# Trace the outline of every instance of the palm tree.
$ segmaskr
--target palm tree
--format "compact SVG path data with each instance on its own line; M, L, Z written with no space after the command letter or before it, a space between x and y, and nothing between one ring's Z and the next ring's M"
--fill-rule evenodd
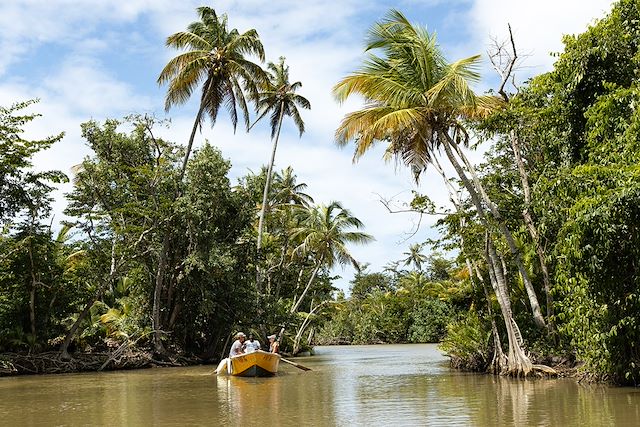
M201 7L196 9L201 20L190 23L186 31L177 32L166 39L166 46L185 51L170 60L161 72L157 80L160 85L169 83L164 105L167 111L174 105L184 104L201 85L200 103L187 147L181 171L180 180L184 177L188 160L197 130L202 124L207 115L214 125L221 106L226 107L235 131L238 119L238 107L243 114L245 125L249 128L249 114L245 95L245 91L254 98L257 93L257 85L266 79L265 73L260 66L245 58L246 55L256 55L260 61L264 61L264 49L257 32L253 29L240 34L237 29L227 29L228 19L226 14L218 16L213 8Z
M313 261L314 265L312 273L302 293L293 303L290 312L295 313L306 295L321 267L331 268L338 264L342 265L351 264L359 271L359 265L345 246L349 243L358 244L365 244L375 240L371 235L358 231L350 230L363 228L363 224L338 202L334 201L327 206L321 205L300 210L299 215L300 225L292 231L292 239L300 238L301 243L293 250L294 254L310 257Z
M282 270L288 268L285 261L288 257L288 249L291 242L290 230L292 221L297 210L303 208L308 208L314 201L312 197L304 192L308 186L304 183L299 183L291 166L279 172L274 172L270 191L271 195L268 200L268 209L278 214L269 217L271 226L281 231L273 235L267 234L263 236L263 247L272 247L272 242L280 242L281 246L279 251L272 252L268 250L264 255L265 266L262 271L258 270L258 281L267 282L264 291L270 296L272 289L271 284L274 273L281 274ZM275 288L275 296L279 294L280 285L279 281ZM264 166L261 175L266 177L266 170Z
M429 283L429 280L425 274L420 271L411 271L402 276L398 281L398 286L402 288L416 289L421 288L425 286Z
M344 78L334 88L334 94L341 103L354 94L363 95L366 101L365 108L346 115L336 133L336 141L341 147L356 139L354 160L360 157L378 141L385 140L389 142L386 154L388 158L396 155L411 168L417 177L426 169L436 148L449 141L451 133L458 143L467 135L460 119L487 115L500 103L497 97L476 96L469 86L469 82L478 80L477 68L480 56L473 56L450 64L444 58L436 42L435 35L427 33L426 29L412 26L400 12L392 10L384 21L375 25L369 32L367 51L382 49L384 56L377 56L371 53L360 70Z
M289 83L289 67L284 65L285 58L281 56L278 64L268 63L268 79L263 83L262 90L258 93L257 104L259 115L254 124L270 113L271 137L273 141L272 153L268 167L266 181L263 194L263 199L259 217L257 241L257 250L261 249L264 218L267 206L267 200L272 178L272 172L283 119L287 116L292 118L301 136L305 132L304 124L297 107L310 109L310 104L308 100L294 92L302 86L301 82Z
M417 180L428 165L432 164L434 155L439 148L443 149L470 195L481 221L488 230L490 226L488 215L492 216L510 248L526 287L535 321L540 325L544 325L538 302L514 241L495 204L490 200L473 169L460 148L460 144L468 144L469 138L462 120L486 116L502 105L502 101L495 96L477 96L469 86L480 79L477 70L480 57L474 56L451 63L447 62L436 43L435 37L424 28L413 26L402 13L392 10L387 17L370 30L367 42L368 57L360 70L344 78L334 88L335 97L342 102L355 93L363 96L366 103L364 108L346 115L336 132L336 141L341 147L355 139L356 145L354 160L360 157L378 141L388 141L387 158L396 157L409 166ZM531 364L515 339L514 324L511 309L501 296L507 295L505 278L496 273L495 277L500 288L497 292L509 334L510 352L510 370L526 374L530 371ZM498 270L498 261L492 251L488 251L486 258L494 271ZM383 56L374 55L373 50L382 50ZM470 178L458 159L459 157L472 178Z
M309 207L314 201L311 196L304 192L307 187L307 183L298 183L297 178L291 166L289 166L280 172L275 174L273 178L273 185L275 192L272 198L275 206L280 206L284 205L289 206L295 205L301 207Z
M197 129L202 126L204 119L208 116L214 126L221 106L225 107L228 112L235 132L238 119L238 107L243 114L245 125L249 128L249 111L246 100L245 90L251 99L257 95L257 84L266 79L265 73L260 66L245 58L245 55L256 55L260 61L264 61L264 49L257 32L253 29L240 34L237 29L228 30L228 19L226 14L218 16L213 8L200 7L196 9L201 20L188 24L187 30L176 33L167 38L166 45L184 51L169 61L161 72L157 80L158 84L169 84L164 104L167 111L174 105L184 104L201 85L200 103L188 143L178 181L183 181ZM154 331L154 345L156 353L161 354L165 352L161 339L160 300L164 286L168 254L171 245L169 232L165 231L156 274L156 282L153 297L152 319ZM175 196L179 195L179 188Z
M402 254L407 256L403 260L403 265L408 266L413 264L416 269L420 271L422 270L422 264L428 261L428 257L421 252L423 247L423 244L413 244L409 246L409 251Z

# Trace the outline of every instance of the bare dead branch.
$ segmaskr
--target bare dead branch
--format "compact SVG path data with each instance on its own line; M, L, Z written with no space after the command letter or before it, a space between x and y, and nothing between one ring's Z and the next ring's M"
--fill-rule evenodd
M518 68L516 65L520 59L518 55L511 26L508 24L509 37L508 41L500 41L492 37L492 45L488 52L489 59L493 67L500 77L501 81L497 92L501 95L505 102L509 102L509 96L505 90L505 86L509 81L518 92L518 88L516 84L514 71Z

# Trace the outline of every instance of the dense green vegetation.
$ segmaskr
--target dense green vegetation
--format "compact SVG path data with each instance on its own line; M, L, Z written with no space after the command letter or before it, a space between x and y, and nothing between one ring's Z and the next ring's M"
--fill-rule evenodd
M534 78L512 95L501 88L498 97L476 96L468 86L479 77L473 67L477 56L447 63L433 36L408 22L399 12L393 12L370 30L367 49L371 54L361 68L334 87L339 100L358 93L368 101L364 109L347 115L335 135L340 145L356 142L356 158L364 154L375 140L388 144L388 153L406 164L418 177L429 166L443 174L455 211L438 222L443 234L442 244L458 250L457 265L467 270L465 281L469 286L466 309L450 324L442 346L458 367L522 375L545 369L533 364L576 359L585 363L584 370L598 378L625 384L637 384L640 379L639 319L638 180L637 88L640 33L640 5L635 1L619 1L608 16L577 37L566 37L565 46L552 71ZM477 139L489 141L492 147L482 164L473 167L460 147ZM427 213L432 210L427 195L417 195L412 206ZM445 175L440 163L448 161L457 173L454 181ZM370 322L369 316L361 316L362 323Z
M62 133L40 141L23 140L24 129L38 116L24 112L32 101L0 109L0 352L40 352L56 349L64 359L84 351L109 350L123 345L151 352L156 359L196 358L215 361L225 353L232 332L241 329L259 336L284 330L282 349L296 354L315 343L335 344L440 342L456 367L521 376L549 370L540 365L580 361L592 377L635 386L640 380L640 128L638 74L640 67L640 5L634 0L620 0L610 14L578 36L565 38L565 49L550 72L535 77L517 90L478 95L470 88L478 79L479 55L449 63L433 36L395 10L371 28L366 42L368 57L360 68L336 84L334 93L341 102L357 94L367 100L363 108L346 115L335 134L338 145L354 144L357 159L379 142L387 145L387 154L409 167L418 181L428 167L439 172L452 200L448 211L438 222L441 240L410 246L403 260L390 260L386 271L373 272L361 267L349 252L349 244L365 244L373 238L361 231L363 224L340 202L317 204L291 168L273 171L280 130L292 119L301 136L305 129L299 108L310 109L309 101L297 93L301 82L291 83L284 58L263 70L249 55L262 62L265 52L255 29L242 33L227 27L227 17L209 8L198 8L199 20L167 39L167 46L184 50L162 69L158 82L167 85L166 109L181 105L198 92L200 105L187 146L157 137L157 128L168 124L142 115L82 124L82 135L93 153L74 169L66 211L71 220L58 226L45 222L51 211L53 185L68 178L58 171L36 172L30 167L33 156L63 138ZM227 109L234 128L240 114L248 131L252 106L258 120L269 114L274 150L264 169L230 182L230 162L211 144L192 150L195 133L208 120L215 125L220 107ZM331 267L350 264L358 270L348 296L334 288ZM466 148L480 141L491 147L481 165L470 164ZM426 215L436 211L427 194L416 194L410 208Z
M227 351L232 332L241 329L259 336L284 331L282 349L295 352L308 347L308 339L334 291L330 269L335 265L349 263L358 266L345 245L365 243L373 238L359 230L364 225L338 202L316 205L291 167L278 172L273 170L273 155L268 168L232 183L227 177L231 164L209 143L194 151L192 146L197 129L208 119L214 124L220 108L225 108L235 128L240 111L249 130L252 104L260 118L270 112L275 148L284 116L292 117L301 134L305 128L297 107L310 108L308 100L294 93L302 84L289 82L285 60L269 64L267 72L245 56L253 54L262 62L265 54L257 32L228 29L226 16L205 7L198 9L200 19L167 39L167 46L187 50L171 60L162 71L157 82L168 85L166 108L184 103L194 91L201 90L201 102L187 147L157 137L158 127L169 125L151 117L136 116L82 124L82 135L93 153L73 170L73 188L64 214L73 219L58 227L47 224L53 184L67 178L59 172L30 172L31 157L60 139L62 134L42 141L24 141L20 136L34 116L21 113L31 102L0 110L2 180L1 217L2 223L0 277L0 352L40 352L57 349L65 360L80 352L127 348L149 350L155 360L218 359Z
M387 343L412 343L439 342L445 337L447 324L454 320L471 301L469 283L457 277L451 267L451 262L438 255L427 257L414 247L405 260L407 265L414 261L418 262L409 266L414 269L397 268L398 263L389 266L388 271L377 273L363 271L357 274L352 282L350 299L345 299L343 295L339 295L334 306L335 312L319 332L317 342L327 344L345 343L356 344ZM422 263L419 258L412 258L417 255L425 258ZM421 270L423 262L426 268Z

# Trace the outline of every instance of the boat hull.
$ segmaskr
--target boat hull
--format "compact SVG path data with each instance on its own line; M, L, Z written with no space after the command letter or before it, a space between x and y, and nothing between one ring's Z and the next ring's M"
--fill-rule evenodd
M228 366L228 373L235 376L254 377L272 376L277 373L280 360L280 355L259 350L254 352L235 356L230 358L230 370Z

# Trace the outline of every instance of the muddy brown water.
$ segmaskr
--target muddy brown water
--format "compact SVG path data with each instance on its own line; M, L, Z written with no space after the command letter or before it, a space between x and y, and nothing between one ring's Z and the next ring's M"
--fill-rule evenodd
M215 365L183 368L161 368L133 371L0 378L0 426L254 426L581 426L640 426L640 389L577 384L573 379L535 380L516 380L485 375L459 373L448 368L447 361L435 345L382 345L364 346L317 347L315 356L294 360L314 370L306 373L282 362L278 376L271 378L241 378L211 375Z

